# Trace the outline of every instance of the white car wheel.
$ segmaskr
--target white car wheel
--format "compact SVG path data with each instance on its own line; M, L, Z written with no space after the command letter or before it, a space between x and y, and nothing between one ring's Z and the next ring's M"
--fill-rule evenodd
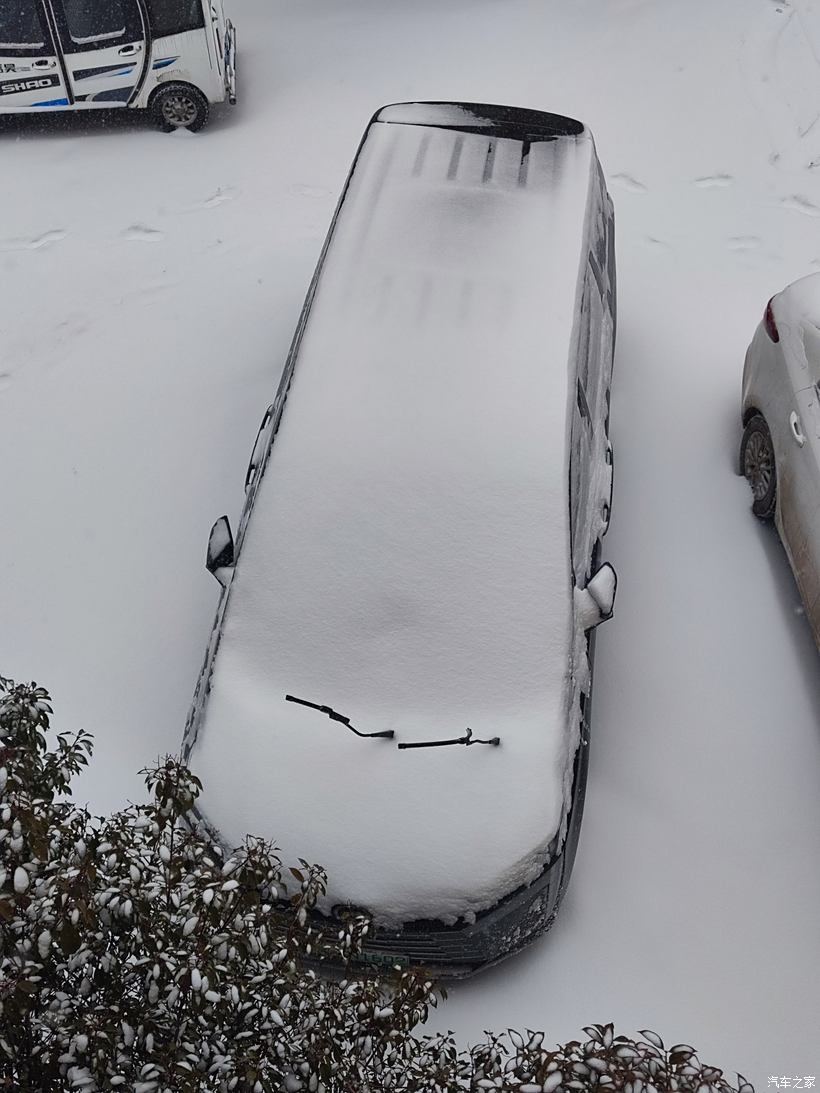
M774 516L776 504L777 478L774 450L771 435L765 420L760 414L755 414L747 423L743 433L740 454L740 464L742 472L749 483L753 497L752 509L755 515L763 519L770 519Z

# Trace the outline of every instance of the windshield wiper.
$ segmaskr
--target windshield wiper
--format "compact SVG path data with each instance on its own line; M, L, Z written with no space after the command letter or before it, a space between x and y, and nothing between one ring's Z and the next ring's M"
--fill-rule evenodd
M472 738L472 730L468 727L464 736L462 737L444 740L411 742L401 742L397 745L399 749L405 749L446 746L459 744L469 746L475 744L485 744L495 746L500 746L500 737L496 736L488 740L476 739Z
M329 706L317 704L291 695L286 695L284 699L316 710L325 714L332 720L342 723L356 735L363 738L379 738L392 739L395 731L389 730L368 733L359 731L350 723L350 719L334 710Z

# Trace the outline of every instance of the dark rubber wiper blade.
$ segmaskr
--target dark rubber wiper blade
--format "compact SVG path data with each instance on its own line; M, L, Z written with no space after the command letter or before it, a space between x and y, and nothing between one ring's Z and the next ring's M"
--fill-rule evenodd
M494 746L500 746L500 737L497 736L487 740L473 738L471 729L467 728L464 736L457 738L442 740L410 742L402 742L397 745L400 750L431 747L440 747L454 745L464 745L469 746L475 744L482 744Z
M337 712L329 706L316 703L290 695L286 695L284 700L292 702L314 709L327 715L331 720L339 722L347 727L357 736L363 738L379 738L392 739L395 731L389 730L374 732L363 732L355 728L351 723L349 718Z

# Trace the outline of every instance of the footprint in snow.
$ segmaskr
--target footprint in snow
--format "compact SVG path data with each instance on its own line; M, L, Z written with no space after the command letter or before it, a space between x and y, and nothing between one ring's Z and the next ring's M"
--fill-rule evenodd
M202 202L197 208L214 208L229 201L233 200L239 195L239 190L231 186L226 188L218 188L214 194Z
M628 174L622 173L611 176L613 181L618 184L621 188L634 193L646 193L648 188L644 184L634 177Z
M47 232L40 236L28 241L26 245L26 249L34 250L49 246L54 243L62 241L66 236L67 232L63 230L53 230Z
M324 188L301 184L296 184L289 187L289 192L297 196L302 196L316 199L323 198L329 195L330 191Z
M12 377L10 373L2 372L4 373L0 373L0 391L6 389L11 383Z
M739 252L754 249L760 246L762 241L759 237L752 235L746 236L737 236L729 238L727 244L730 250Z
M36 250L44 248L62 240L67 236L67 232L63 230L52 230L33 238L22 238L10 239L0 242L0 251L13 251Z
M146 243L156 243L162 241L165 237L165 233L161 231L137 224L131 226L123 232L121 237L128 241L132 241Z
M820 217L820 208L802 195L796 194L781 199L780 203L782 207L792 210L813 218Z
M718 173L713 175L699 177L694 180L694 185L700 188L714 188L731 186L734 182L734 178L730 175L722 173Z

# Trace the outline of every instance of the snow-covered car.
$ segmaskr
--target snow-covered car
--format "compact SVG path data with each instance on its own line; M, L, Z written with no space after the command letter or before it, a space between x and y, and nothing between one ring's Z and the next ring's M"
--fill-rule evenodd
M245 504L235 540L225 517L215 522L206 563L224 587L184 736L183 755L204 782L201 815L229 847L252 833L275 839L285 861L306 858L327 868L330 886L317 911L331 919L355 908L371 913L375 928L364 957L371 962L428 964L444 975L465 975L520 948L552 923L575 857L587 772L593 628L612 613L616 574L598 559L610 516L613 459L608 434L615 314L614 216L589 129L564 116L506 107L452 103L411 103L386 106L373 117L357 152L304 305L275 401L266 413L248 467Z
M764 519L773 519L788 556L815 638L820 646L820 387L820 274L813 274L796 281L770 299L745 356L742 390L742 417L743 429L740 453L740 469L749 482L753 497L753 513Z
M199 130L208 119L209 104L236 100L235 70L236 36L232 22L224 15L223 0L18 0L0 5L0 114L129 107L149 110L160 127L167 131L179 128Z

